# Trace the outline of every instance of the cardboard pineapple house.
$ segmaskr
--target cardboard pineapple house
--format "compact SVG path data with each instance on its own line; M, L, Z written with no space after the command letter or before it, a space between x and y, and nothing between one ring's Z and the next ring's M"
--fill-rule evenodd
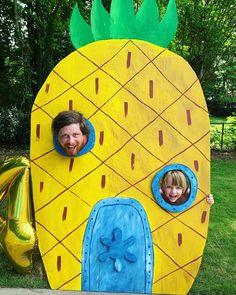
M209 120L207 107L198 78L184 59L165 49L174 36L177 25L175 2L170 0L164 17L160 23L155 0L145 0L135 16L132 0L112 0L110 15L103 7L100 0L94 0L91 15L91 28L82 18L76 5L71 18L71 37L76 50L59 62L49 75L38 94L32 109L31 134L31 149L30 153L35 217L39 247L50 285L54 289L119 292L181 294L186 294L193 284L200 266L208 231L209 209L204 197L210 192L210 169ZM51 128L53 118L64 109L81 111L89 123L92 131L84 155L73 158L61 155L55 148ZM182 170L188 177L190 184L190 197L186 203L177 206L164 203L159 192L159 181L165 172L174 169Z

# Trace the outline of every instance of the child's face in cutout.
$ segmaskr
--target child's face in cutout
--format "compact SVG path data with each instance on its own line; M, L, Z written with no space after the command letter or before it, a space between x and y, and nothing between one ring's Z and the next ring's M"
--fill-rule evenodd
M182 187L175 185L172 184L172 178L171 176L167 176L166 183L165 181L165 186L163 187L163 191L166 197L171 203L175 203L183 194L184 193L184 189Z

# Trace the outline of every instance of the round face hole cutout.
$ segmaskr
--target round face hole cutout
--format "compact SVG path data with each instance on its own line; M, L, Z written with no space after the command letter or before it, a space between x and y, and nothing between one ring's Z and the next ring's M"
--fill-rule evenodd
M197 179L193 172L188 167L181 164L173 164L165 167L156 174L153 180L152 185L152 190L155 198L159 205L166 210L173 212L180 212L185 210L189 208L194 201L196 197L197 189Z
M90 135L86 136L82 134L80 129L76 128L78 124L73 124L66 126L62 128L62 133L59 132L58 137L54 132L53 135L53 143L56 150L59 153L63 156L70 157L77 157L83 155L87 153L94 147L95 141L95 131L93 126L89 120L85 119L87 125L89 129L89 134ZM77 148L76 152L70 151L70 149L76 149L76 146L80 147L79 146L81 144L82 148ZM73 139L68 139L71 138ZM66 150L69 149L68 151Z

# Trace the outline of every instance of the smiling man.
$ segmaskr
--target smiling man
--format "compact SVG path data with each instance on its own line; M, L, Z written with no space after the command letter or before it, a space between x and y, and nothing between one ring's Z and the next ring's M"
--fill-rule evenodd
M57 139L57 141L60 146L67 155L72 157L76 156L79 152L87 143L90 130L86 123L85 119L81 113L76 111L63 111L57 115L54 119L52 123L52 130Z

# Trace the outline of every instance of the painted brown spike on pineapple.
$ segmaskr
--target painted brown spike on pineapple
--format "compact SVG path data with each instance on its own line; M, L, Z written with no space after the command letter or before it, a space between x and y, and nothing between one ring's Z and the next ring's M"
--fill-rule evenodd
M101 187L102 189L105 188L106 182L106 175L102 175L101 180Z
M162 146L163 144L163 132L164 131L160 130L158 132L159 146Z
M74 161L73 157L71 160L70 158L69 168L70 173L71 172L73 168Z
M199 171L199 161L198 160L194 160L194 167L197 172Z
M36 127L36 136L39 140L40 138L40 124L37 124Z
M202 212L201 223L205 223L207 214L207 212L205 211Z
M95 78L95 93L98 94L99 90L99 78Z
M124 102L124 116L127 117L129 108L128 107L128 102Z
M100 131L99 142L100 145L103 145L104 141L104 131Z
M50 84L46 84L45 92L48 94L50 88Z
M131 169L134 170L135 166L135 155L133 152L131 155Z
M64 207L62 216L62 220L65 221L67 216L67 209L69 208L65 207Z
M154 84L153 80L149 80L149 97L152 98L153 98L153 82Z
M127 57L127 62L126 67L129 68L131 64L131 52L128 52Z
M192 123L191 118L191 114L190 110L186 110L187 120L188 125L191 125Z
M57 256L57 270L60 271L61 271L61 267L62 261L61 260L61 256Z
M40 181L40 192L42 192L44 187L44 182L42 181Z
M73 100L69 100L69 110L72 111L73 109Z
M178 245L181 246L182 244L182 233L178 233Z

